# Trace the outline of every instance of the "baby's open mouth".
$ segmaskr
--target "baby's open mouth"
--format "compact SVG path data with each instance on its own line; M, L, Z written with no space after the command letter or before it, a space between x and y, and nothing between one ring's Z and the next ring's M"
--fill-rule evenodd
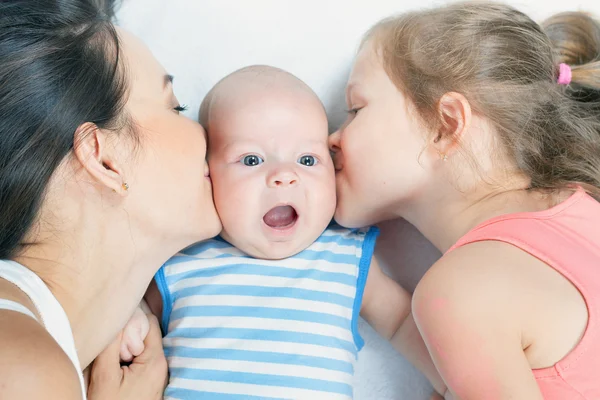
M276 229L284 229L293 226L298 219L298 215L295 209L292 206L286 205L284 206L279 206L272 209L263 216L263 220L267 226Z

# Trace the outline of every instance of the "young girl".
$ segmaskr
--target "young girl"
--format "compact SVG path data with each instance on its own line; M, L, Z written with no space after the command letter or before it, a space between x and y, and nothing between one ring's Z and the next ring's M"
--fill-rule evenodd
M338 194L337 221L344 226L356 227L402 216L414 225L445 254L421 280L413 296L412 313L405 321L405 352L430 378L436 389L448 398L465 400L538 399L600 399L600 203L600 110L600 27L590 16L580 13L559 14L539 26L525 15L503 4L467 3L400 15L377 24L367 35L359 53L347 87L348 121L329 140L335 155Z

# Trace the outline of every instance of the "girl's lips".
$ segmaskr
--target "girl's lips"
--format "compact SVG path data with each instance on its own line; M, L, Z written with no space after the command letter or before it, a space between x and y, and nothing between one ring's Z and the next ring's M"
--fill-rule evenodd
M343 169L343 163L338 157L333 159L334 163L334 168L336 172L337 172Z

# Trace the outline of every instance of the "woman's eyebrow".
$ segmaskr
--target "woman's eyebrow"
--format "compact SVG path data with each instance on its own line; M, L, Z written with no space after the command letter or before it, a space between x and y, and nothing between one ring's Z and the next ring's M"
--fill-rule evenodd
M173 83L174 77L173 75L166 74L165 76L164 74L163 85L163 89L167 89L166 88L168 85Z

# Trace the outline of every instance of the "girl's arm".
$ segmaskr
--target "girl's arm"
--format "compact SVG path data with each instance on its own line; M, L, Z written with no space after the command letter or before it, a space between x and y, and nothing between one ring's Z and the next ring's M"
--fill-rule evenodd
M383 337L389 340L394 348L404 356L428 378L437 392L443 394L446 390L446 386L436 369L416 325L411 312L411 295L392 279L383 273L375 257L373 257L364 293L361 309L361 316Z
M414 294L412 306L416 323L436 366L455 400L503 400L514 399L543 400L523 349L521 323L523 316L522 303L514 292L514 281L506 273L506 269L503 244L491 244L482 242L460 248L445 256L432 267L419 284Z

